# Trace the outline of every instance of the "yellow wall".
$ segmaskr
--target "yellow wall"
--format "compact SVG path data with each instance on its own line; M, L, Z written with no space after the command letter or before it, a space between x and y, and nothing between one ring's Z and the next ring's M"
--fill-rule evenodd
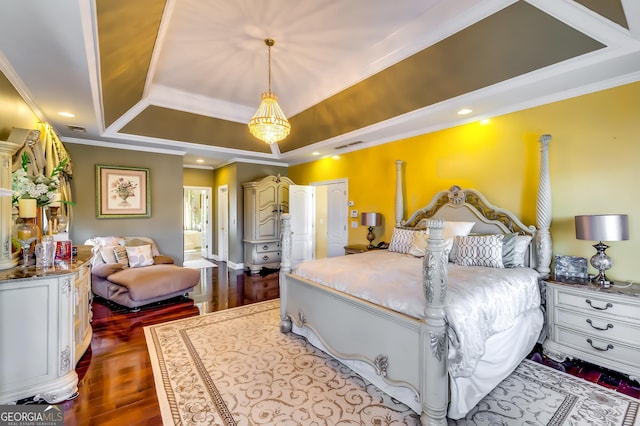
M535 209L540 156L538 138L542 133L550 133L553 138L550 144L550 172L553 202L551 231L555 254L591 257L596 251L590 246L596 242L575 240L574 215L612 213L629 214L630 241L610 242L607 252L614 260L614 266L607 275L612 279L640 281L640 269L634 266L636 255L640 250L640 199L634 186L640 181L640 169L636 163L640 158L640 82L494 118L486 125L474 123L390 143L343 155L338 159L327 158L289 168L289 177L299 184L342 178L349 178L349 198L359 211L379 211L385 218L383 226L376 229L376 240L390 240L394 224L395 176L395 160L404 160L405 200L405 219L412 212L426 205L436 192L456 184L464 188L474 188L484 193L492 204L511 210L527 224L535 224ZM349 243L361 243L366 240L366 227L349 228Z
M206 187L212 187L214 179L214 173L212 169L187 168L183 168L183 186Z

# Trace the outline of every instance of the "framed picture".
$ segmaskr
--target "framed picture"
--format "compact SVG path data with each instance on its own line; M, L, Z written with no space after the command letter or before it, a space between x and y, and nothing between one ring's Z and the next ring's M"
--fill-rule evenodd
M96 165L97 218L121 218L150 217L149 173L149 169L145 168L122 167L116 166Z
M562 278L588 278L588 274L587 259L582 257L557 255L555 257L554 276Z

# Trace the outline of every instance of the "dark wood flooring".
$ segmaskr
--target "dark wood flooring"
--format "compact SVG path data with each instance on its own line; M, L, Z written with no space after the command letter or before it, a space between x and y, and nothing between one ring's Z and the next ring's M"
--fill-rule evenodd
M143 330L143 326L194 316L278 297L278 273L261 276L250 276L242 272L228 269L225 263L219 263L217 268L203 269L199 286L187 298L181 297L141 308L138 313L112 304L103 299L95 298L93 304L93 335L91 346L76 366L79 375L78 398L63 403L65 414L65 426L78 425L111 425L115 426L162 425L161 415L156 394L152 370Z
M230 270L222 263L216 268L204 269L200 285L186 298L178 298L143 308L137 313L118 307L98 298L93 302L93 337L90 348L79 362L77 369L80 379L77 399L64 402L65 426L76 425L162 425L152 371L143 331L143 326L189 317L278 297L278 275L273 273L262 276L250 276L241 271ZM628 380L623 376L586 363L578 362L555 363L542 355L539 346L528 356L534 360L640 399L640 389L637 384Z

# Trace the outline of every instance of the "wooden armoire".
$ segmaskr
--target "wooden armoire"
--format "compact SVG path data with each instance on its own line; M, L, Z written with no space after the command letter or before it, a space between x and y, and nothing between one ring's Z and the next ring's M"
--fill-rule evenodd
M281 253L280 240L281 214L289 212L289 186L294 184L289 178L279 176L268 176L256 181L243 183L244 195L244 266L249 268L252 274L258 274L263 267L270 268L276 268L280 267Z

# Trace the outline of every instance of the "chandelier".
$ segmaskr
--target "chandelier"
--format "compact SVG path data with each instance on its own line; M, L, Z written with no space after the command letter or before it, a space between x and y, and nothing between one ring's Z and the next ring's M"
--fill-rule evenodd
M275 143L287 137L290 132L290 125L288 121L277 102L277 96L271 92L271 48L275 43L274 39L268 38L263 41L268 47L268 92L262 93L262 101L257 111L248 124L249 129L252 135L261 140L269 144Z

